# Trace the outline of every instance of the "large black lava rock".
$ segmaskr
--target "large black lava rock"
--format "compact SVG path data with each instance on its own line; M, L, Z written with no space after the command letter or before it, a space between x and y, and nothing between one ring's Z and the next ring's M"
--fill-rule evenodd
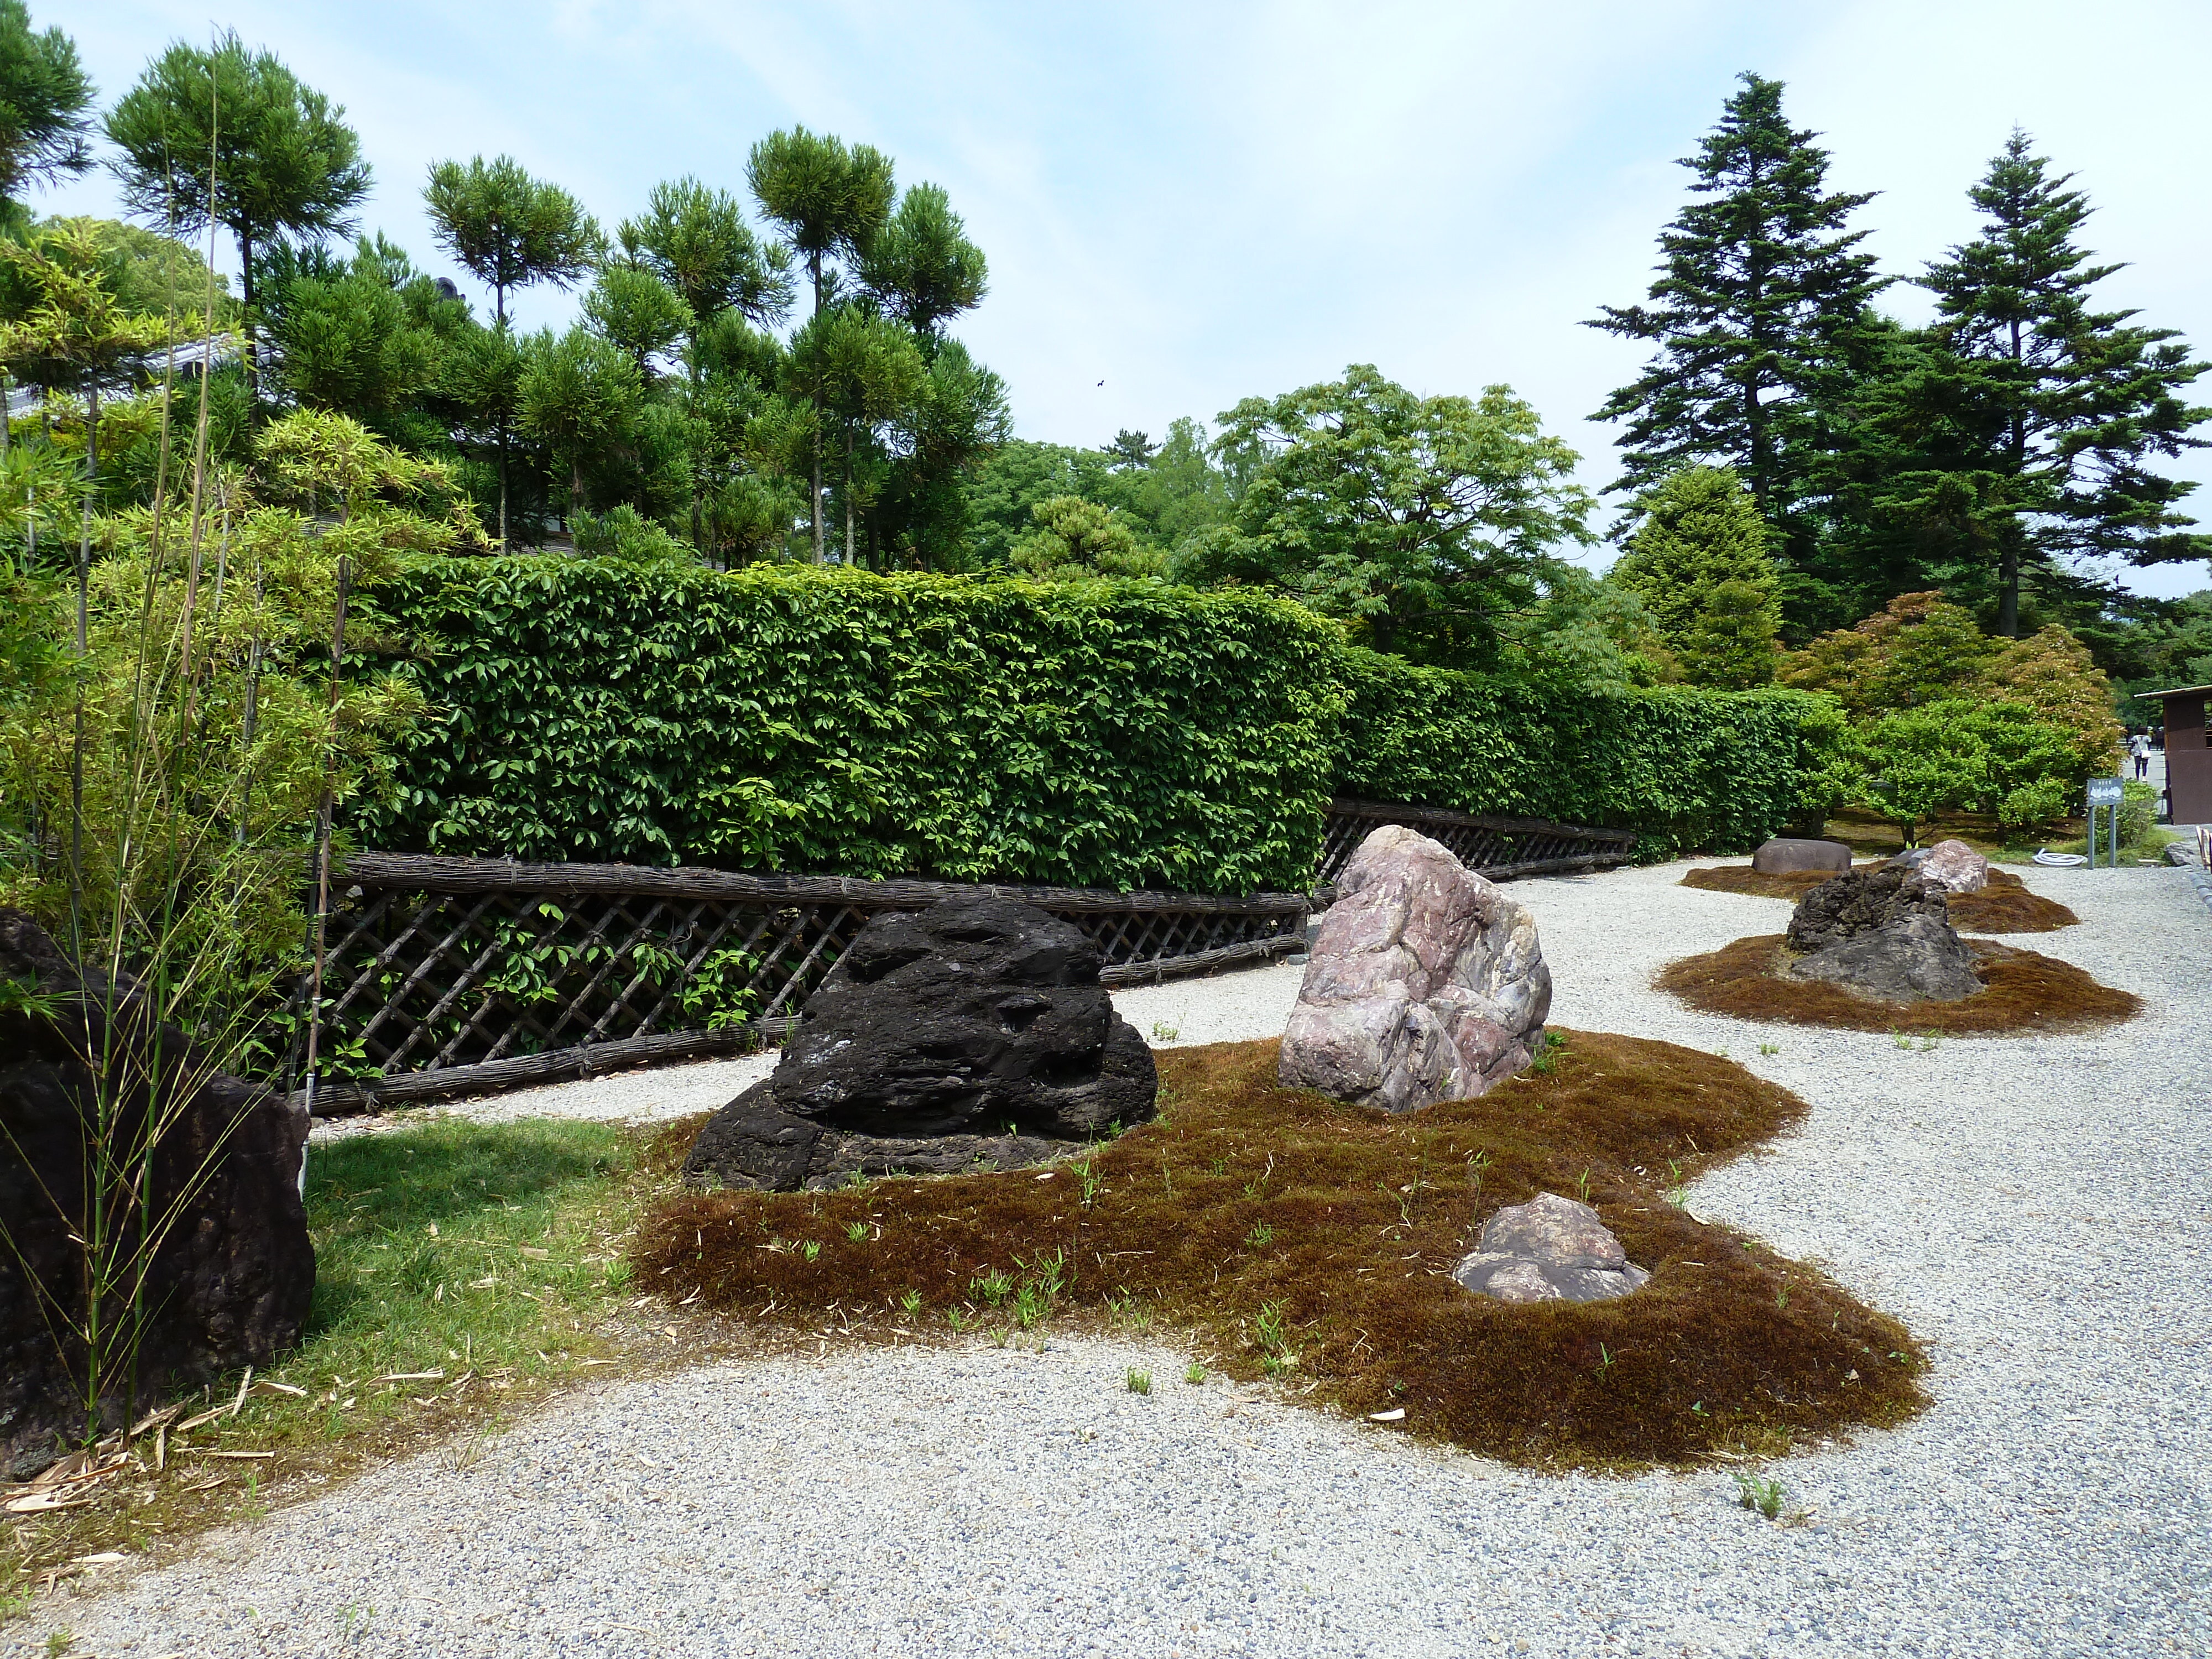
M1787 935L1788 947L1794 951L1817 952L1862 933L1873 932L1909 917L1925 917L1948 928L1948 887L1940 881L1927 879L1911 868L1887 865L1844 872L1809 890L1795 906Z
M1838 876L1810 890L1795 908L1787 937L1790 950L1804 953L1789 970L1797 976L1830 981L1866 996L1886 1001L1960 1000L1985 988L1974 969L1973 951L1948 924L1947 884L1906 866L1886 865Z
M139 1407L247 1364L267 1365L299 1340L312 1296L315 1264L298 1185L308 1123L279 1096L213 1071L173 1025L156 1028L134 984L80 980L41 929L19 912L0 908L0 977L33 989L46 1008L0 1011L0 1472L27 1474L85 1429L83 1343L57 1334L83 1320L88 1178L88 1144L96 1117L93 1054L117 1078L110 1145L126 1148L153 1142L149 1229L134 1220L110 1261L143 1263L135 1402ZM125 1365L102 1407L108 1428L134 1403L125 1394Z
M826 1186L849 1174L938 1173L1048 1161L1121 1126L1149 1119L1155 1111L1158 1078L1147 1044L1115 1011L1099 980L1100 953L1082 931L1017 899L987 897L944 901L922 912L887 915L872 921L805 1006L799 1028L771 1077L743 1093L708 1121L684 1166L689 1177L773 1191Z

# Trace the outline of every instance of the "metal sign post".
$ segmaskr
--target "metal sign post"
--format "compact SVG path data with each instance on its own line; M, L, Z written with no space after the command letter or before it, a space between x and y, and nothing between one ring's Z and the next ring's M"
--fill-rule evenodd
M2108 867L2117 868L2119 838L2119 816L2124 799L2124 782L2117 777L2088 780L2087 793L2087 848L2089 866L2094 869L2097 864L2098 814L2100 808L2106 811L2109 842Z

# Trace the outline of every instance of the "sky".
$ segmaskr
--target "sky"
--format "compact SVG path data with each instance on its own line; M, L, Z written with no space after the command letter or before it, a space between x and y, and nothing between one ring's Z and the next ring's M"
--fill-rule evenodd
M1601 307L1643 298L1660 229L1686 200L1686 156L1746 70L1786 82L1785 111L1832 151L1832 188L1881 192L1857 218L1886 273L1909 276L1975 231L1966 191L2017 125L2097 205L2085 238L2106 258L2129 261L2098 295L2212 351L2212 169L2203 165L2198 105L2212 52L2212 5L2122 0L1868 0L1862 3L1253 4L745 4L689 0L267 4L262 0L30 0L34 24L66 27L107 106L167 43L231 27L345 106L376 176L362 221L470 286L431 240L420 189L433 161L504 152L570 189L611 229L661 179L690 173L743 195L745 154L761 135L799 122L892 155L901 183L941 184L990 261L989 295L956 330L1006 380L1019 435L1086 447L1319 380L1362 362L1426 394L1510 384L1584 456L1582 482L1601 490L1618 476L1613 428L1586 417L1642 367L1644 348L1579 325ZM116 213L113 180L97 172L34 201L46 211ZM2171 596L2212 586L2204 562L2116 573L2137 592ZM538 289L512 306L526 325L567 321L575 296ZM1884 302L1909 322L1928 314L1924 294L1900 285ZM2163 469L2212 485L2212 452L2196 452ZM2212 522L2212 487L2193 501Z

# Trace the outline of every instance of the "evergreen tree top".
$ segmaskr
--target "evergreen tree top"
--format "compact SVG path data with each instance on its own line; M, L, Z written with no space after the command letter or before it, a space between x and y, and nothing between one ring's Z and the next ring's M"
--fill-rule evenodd
M1626 475L1614 488L1644 488L1688 461L1723 460L1735 464L1764 510L1779 516L1811 492L1812 454L1820 445L1808 420L1842 380L1869 323L1869 303L1887 284L1847 220L1872 194L1828 189L1829 155L1812 131L1792 128L1782 112L1783 83L1746 73L1717 126L1681 163L1695 174L1692 201L1660 235L1662 260L1644 305L1604 308L1589 325L1659 348L1641 377L1610 396L1595 418L1627 422Z

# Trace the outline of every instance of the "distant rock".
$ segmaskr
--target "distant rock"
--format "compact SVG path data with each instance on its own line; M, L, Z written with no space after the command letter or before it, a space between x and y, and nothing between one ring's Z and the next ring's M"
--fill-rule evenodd
M1338 1099L1400 1112L1480 1095L1528 1064L1540 1043L1551 999L1551 977L1531 915L1487 878L1465 868L1447 848L1403 826L1386 825L1371 831L1337 880L1337 899L1322 919L1280 1047L1279 1077L1288 1086L1313 1088Z
M1774 838L1765 842L1753 851L1752 868L1760 873L1784 873L1825 871L1844 872L1852 868L1852 850L1844 843L1820 839Z
M1954 897L1982 891L1989 882L1990 861L1961 840L1946 839L1926 848L1909 849L1887 861L1888 866L1917 873L1924 878L1941 882Z
M1613 1298L1631 1293L1649 1281L1650 1273L1628 1262L1623 1247L1590 1206L1546 1191L1527 1203L1499 1210L1484 1227L1477 1250L1460 1262L1453 1276L1468 1291L1505 1302L1521 1304L1553 1300L1583 1302Z
M35 988L53 1010L0 1012L0 1208L7 1246L0 1249L0 1474L27 1475L86 1429L83 1342L53 1331L82 1321L88 1141L96 1115L94 1055L109 1075L107 1144L127 1157L150 1140L151 1212L166 1236L143 1260L145 1323L135 1352L137 1408L248 1365L267 1366L299 1342L312 1299L316 1266L298 1186L307 1117L274 1093L215 1071L175 1026L155 1025L135 983L80 979L44 932L22 913L0 908L0 977ZM101 1403L104 1427L115 1428L128 1404L120 1388Z
M882 915L870 921L805 1006L799 1028L770 1077L739 1096L709 1121L684 1163L687 1178L774 1191L828 1186L851 1174L944 1173L1046 1162L1155 1115L1158 1080L1150 1049L1134 1029L1116 1015L1099 977L1101 954L1082 931L1020 900L982 897L945 900L921 912Z

